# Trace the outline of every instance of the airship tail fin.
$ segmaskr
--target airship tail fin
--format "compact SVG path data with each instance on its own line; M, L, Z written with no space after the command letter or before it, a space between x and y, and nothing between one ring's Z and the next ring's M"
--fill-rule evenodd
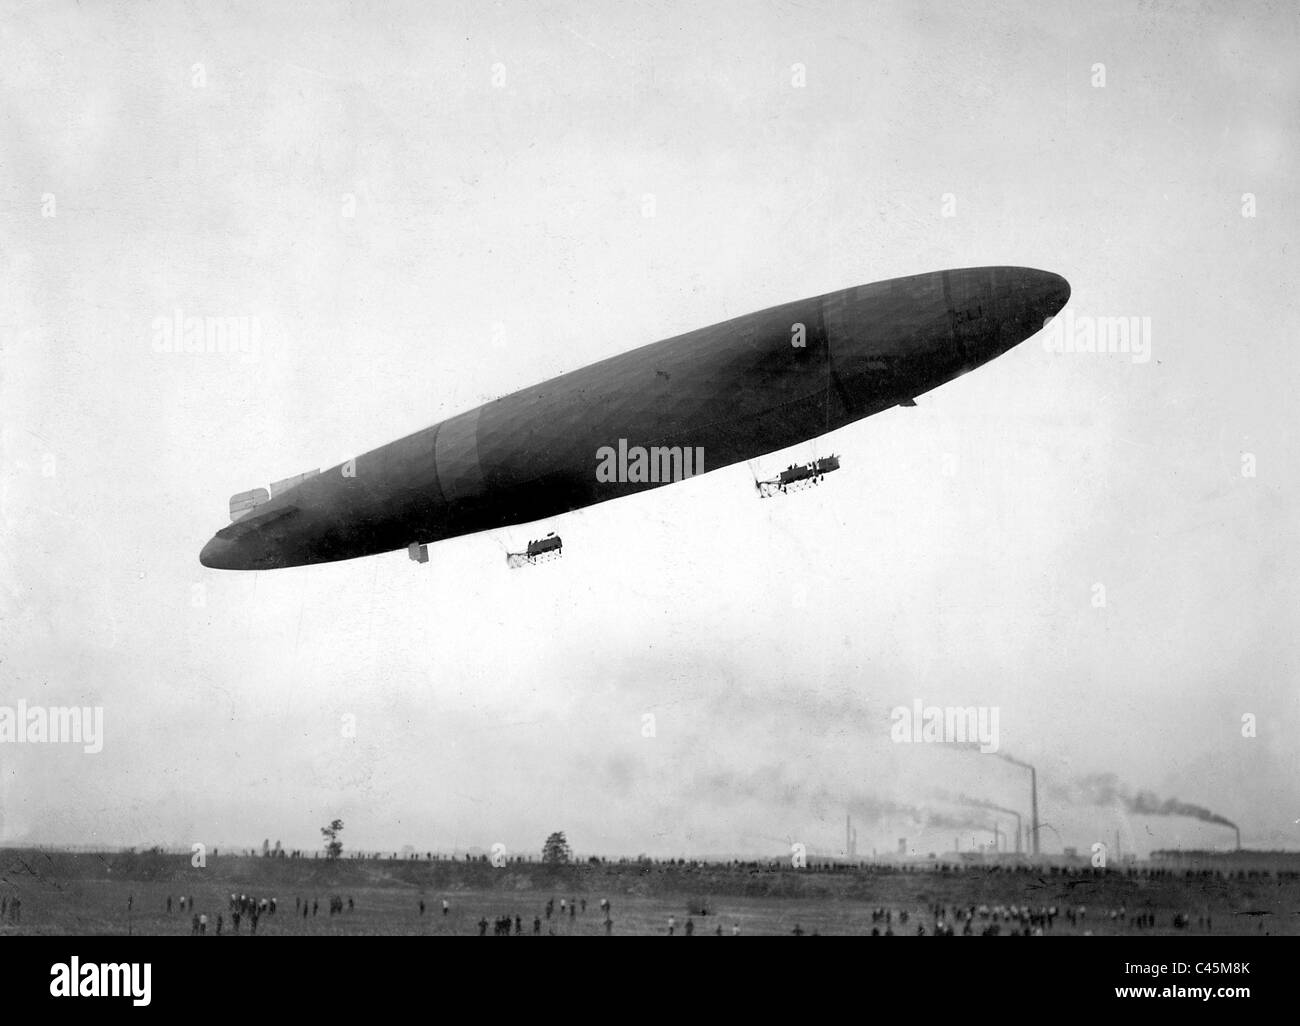
M229 511L231 522L236 521L256 510L258 506L268 501L270 497L268 490L264 488L257 488L232 495L229 501Z
M270 484L269 488L256 488L231 496L229 504L230 520L234 522L255 511L259 506L280 494L319 474L318 468Z
M278 531L290 520L299 515L300 509L296 506L290 505L252 515L245 514L236 522L218 531L216 536L225 540L236 539L252 533L264 532L275 524Z

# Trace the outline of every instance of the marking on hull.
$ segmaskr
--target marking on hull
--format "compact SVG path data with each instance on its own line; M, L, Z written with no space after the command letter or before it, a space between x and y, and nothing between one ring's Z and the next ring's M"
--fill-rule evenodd
M956 321L957 313L952 297L951 276L953 272L945 270L941 278L945 305L947 309L950 337L964 367L968 361L965 343L958 330Z
M438 485L445 499L453 503L478 498L483 492L484 480L478 456L477 431L480 407L441 423L435 438L435 467Z
M843 385L834 365L834 341L838 338L842 340L848 339L848 330L845 317L846 309L846 294L842 292L826 295L821 305L824 335L826 340L827 381L826 394L825 432L829 432L831 421L831 397L832 391L837 396L845 413L852 413L853 407L851 397Z
M849 335L845 321L846 303L845 296L841 291L826 296L822 303L822 315L828 340L838 337L845 338Z

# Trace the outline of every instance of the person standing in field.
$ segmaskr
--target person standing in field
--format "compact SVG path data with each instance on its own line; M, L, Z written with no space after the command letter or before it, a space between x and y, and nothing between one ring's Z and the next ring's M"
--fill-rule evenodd
M671 915L668 918L668 935L673 937L675 930L675 917Z

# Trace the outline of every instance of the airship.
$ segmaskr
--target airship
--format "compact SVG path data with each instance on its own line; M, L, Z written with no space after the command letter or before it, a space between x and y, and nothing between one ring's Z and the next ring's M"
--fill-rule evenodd
M1058 274L1026 267L990 266L937 271L857 286L769 308L627 351L494 400L322 471L314 470L231 496L229 520L199 552L202 566L251 571L325 563L402 550L424 563L429 544L460 536L532 523L777 452L894 407L915 405L915 398L988 362L1040 331L1069 300L1070 284Z

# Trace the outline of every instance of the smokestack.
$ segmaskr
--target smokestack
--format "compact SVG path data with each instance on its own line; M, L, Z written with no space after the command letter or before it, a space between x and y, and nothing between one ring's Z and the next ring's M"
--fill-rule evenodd
M996 820L993 825L994 841L994 852L996 853L1000 852L1000 830Z
M1036 776L1036 769L1031 766L1031 803L1032 825L1032 854L1037 857L1040 853L1038 802Z
M1023 823L1021 814L1014 809L997 805L991 802L972 798L962 795L957 800L963 804L977 808L985 809L1015 817L1016 825L1014 837L1014 851L1018 854L1022 853ZM1025 764L1017 761L1013 764L1026 768L1030 768ZM999 825L999 840L1006 836L1001 834Z
M1239 827L1234 827L1236 835L1236 850L1239 851L1241 850L1241 844L1240 831Z

